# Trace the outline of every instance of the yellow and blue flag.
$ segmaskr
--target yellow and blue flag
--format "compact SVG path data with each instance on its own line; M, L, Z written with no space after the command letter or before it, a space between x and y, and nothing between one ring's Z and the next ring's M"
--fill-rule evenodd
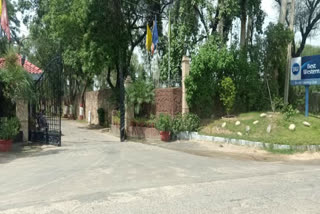
M146 43L146 47L147 51L150 51L151 50L152 42L152 34L149 26L147 23L147 28Z
M159 38L158 37L157 22L155 19L154 24L152 36L152 54L153 56L154 52L156 49Z

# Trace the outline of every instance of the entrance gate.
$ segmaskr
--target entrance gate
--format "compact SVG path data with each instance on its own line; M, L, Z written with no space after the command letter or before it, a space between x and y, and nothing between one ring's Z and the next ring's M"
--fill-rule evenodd
M37 96L37 100L29 106L29 137L31 142L61 146L61 127L62 105L63 88L62 81L62 71L63 69L61 57L56 57L50 62L38 80L36 81L35 88Z

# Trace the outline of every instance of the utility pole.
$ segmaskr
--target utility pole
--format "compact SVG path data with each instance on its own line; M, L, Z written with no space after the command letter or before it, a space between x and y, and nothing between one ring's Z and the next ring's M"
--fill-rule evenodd
M291 69L292 48L292 42L290 42L289 46L288 44L287 62L287 68L285 78L284 98L284 104L286 105L288 104L289 92L290 79ZM290 14L290 18L289 29L293 32L294 32L295 10L295 0L291 0Z

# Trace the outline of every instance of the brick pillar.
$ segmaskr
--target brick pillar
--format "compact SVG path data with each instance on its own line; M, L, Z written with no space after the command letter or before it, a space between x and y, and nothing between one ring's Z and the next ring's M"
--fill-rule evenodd
M125 126L126 132L128 132L130 125L131 120L134 118L134 106L129 106L126 99L125 102ZM130 76L128 76L125 81L125 89L126 89L132 84L132 80Z
M24 100L18 100L16 103L16 115L19 121L20 121L21 127L20 131L24 132L23 133L23 140L24 142L28 141L29 128L28 125L29 125L28 120L28 102Z
M186 99L186 93L185 80L189 74L190 68L190 60L187 56L183 56L182 63L182 114L187 113L189 112L189 108Z

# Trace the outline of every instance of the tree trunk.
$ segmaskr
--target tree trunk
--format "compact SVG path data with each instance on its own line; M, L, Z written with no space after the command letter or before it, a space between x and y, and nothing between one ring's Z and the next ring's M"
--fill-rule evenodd
M220 12L220 18L218 23L217 30L218 33L221 37L222 39L223 37L224 30L223 32L224 26L224 14ZM218 3L218 8L223 8L224 6L224 0L219 0ZM218 10L221 11L221 9Z
M279 23L283 24L284 26L285 22L287 13L287 0L281 0L280 13L279 19Z
M246 34L247 18L247 0L242 0L241 7L241 29L240 46L241 48L245 48L246 44Z
M248 18L247 27L247 32L246 41L246 45L247 47L251 45L252 45L253 33L253 21L252 17L250 17Z

